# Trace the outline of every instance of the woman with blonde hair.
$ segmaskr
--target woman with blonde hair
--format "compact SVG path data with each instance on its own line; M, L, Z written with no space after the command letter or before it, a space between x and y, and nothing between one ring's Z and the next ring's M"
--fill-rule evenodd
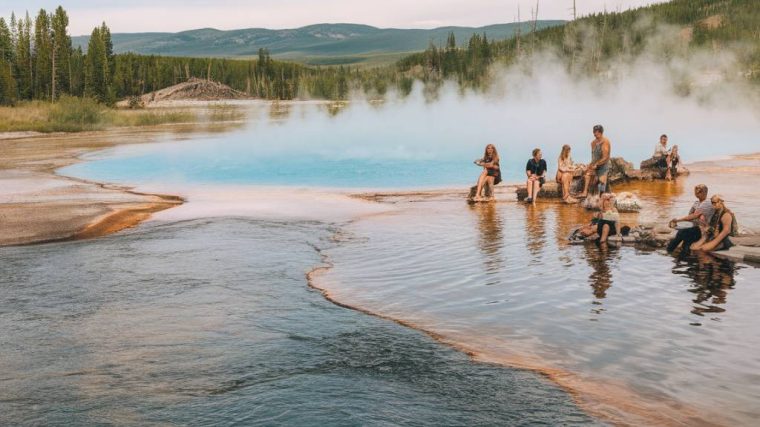
M619 220L619 215L615 207L614 199L614 195L610 193L606 193L601 196L600 207L600 211L598 214L599 221L597 223L597 233L599 236L599 243L606 243L608 237L617 234L617 224Z
M497 150L493 144L489 144L485 148L483 158L475 161L475 163L483 167L483 170L477 181L477 189L473 201L482 201L484 200L481 194L484 186L487 182L493 191L494 186L502 181L499 165L500 159Z
M720 195L716 194L711 197L711 202L714 212L708 223L701 227L702 234L702 238L691 246L692 250L702 251L706 252L713 251L728 250L734 245L728 237L738 235L738 225L734 213L725 206L724 198Z
M570 195L570 188L574 175L577 170L582 169L580 165L575 165L570 155L571 147L565 143L562 148L558 161L557 183L561 184L563 202L568 203L576 203L579 201Z

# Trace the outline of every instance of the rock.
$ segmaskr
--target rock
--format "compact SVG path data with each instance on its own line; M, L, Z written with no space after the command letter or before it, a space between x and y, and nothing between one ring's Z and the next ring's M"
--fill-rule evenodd
M640 169L642 172L642 178L647 179L664 179L666 175L667 169L658 166L659 159L654 157L645 160L640 163ZM676 168L675 176L685 175L689 174L689 170L680 164Z
M538 197L539 199L544 198L552 198L554 199L562 197L561 185L553 181L551 182L547 182L544 184L539 192ZM527 198L527 187L521 187L516 190L517 197L520 202L526 198Z
M611 184L627 180L628 179L628 175L634 168L632 163L626 161L621 157L610 158L610 170L608 176L608 182Z
M483 197L493 197L494 195L493 187L488 183L486 182L483 188ZM471 186L469 194L467 198L472 199L476 196L477 186Z

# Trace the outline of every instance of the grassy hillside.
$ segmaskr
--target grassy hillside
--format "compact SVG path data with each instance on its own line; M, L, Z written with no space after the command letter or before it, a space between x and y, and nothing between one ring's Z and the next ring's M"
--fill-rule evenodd
M119 53L129 52L170 56L201 57L255 57L260 48L268 49L273 58L315 65L358 64L369 62L375 65L390 63L399 58L399 53L422 51L432 43L443 44L449 33L454 33L458 40L466 40L474 33L486 34L490 39L503 39L513 36L519 26L522 32L529 31L530 23L511 23L477 27L443 27L429 30L417 29L382 29L366 25L348 24L319 24L295 29L275 30L257 28L225 31L208 28L174 33L112 33L114 52ZM90 36L72 37L73 45L86 48ZM565 21L538 21L538 28L562 25Z

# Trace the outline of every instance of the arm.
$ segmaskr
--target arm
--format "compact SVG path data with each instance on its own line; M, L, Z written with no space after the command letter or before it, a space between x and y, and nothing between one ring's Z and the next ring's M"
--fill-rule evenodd
M727 213L724 213L721 218L723 229L716 237L708 242L702 246L702 250L707 251L712 251L730 234L732 222L731 214Z
M700 217L704 215L698 210L697 210L693 213L692 213L680 218L676 218L673 220L677 222L686 221L693 221L700 218Z
M548 167L545 161L545 160L542 159L539 167L543 166L543 171L540 177L545 177Z

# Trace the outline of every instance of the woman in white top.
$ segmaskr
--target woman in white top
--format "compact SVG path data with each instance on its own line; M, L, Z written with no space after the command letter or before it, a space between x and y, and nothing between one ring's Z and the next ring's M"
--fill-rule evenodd
M662 134L659 142L656 146L653 158L659 159L658 166L662 168L666 168L666 174L665 178L672 181L672 177L679 160L678 151L678 146L673 146L670 150L667 146L668 139L667 135Z
M575 165L570 155L571 147L566 144L562 148L558 161L558 168L557 181L561 184L562 188L563 202L568 203L576 203L579 201L570 195L570 188L574 175L577 170L582 169L581 165Z
M619 220L619 215L614 205L614 195L607 193L602 195L600 203L600 211L598 215L599 220L597 224L597 233L599 236L599 243L606 243L608 236L615 235L617 234L617 224Z

